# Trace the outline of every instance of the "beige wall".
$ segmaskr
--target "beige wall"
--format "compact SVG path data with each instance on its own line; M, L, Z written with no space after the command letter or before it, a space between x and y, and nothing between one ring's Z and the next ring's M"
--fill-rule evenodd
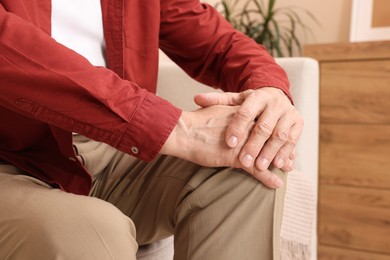
M349 41L350 22L352 6L352 0L281 0L277 0L277 5L282 6L289 6L294 5L302 7L310 11L317 19L321 23L321 28L311 22L310 19L304 18L305 20L309 22L308 25L312 24L311 28L314 32L314 36L303 40L307 43L326 43L345 42Z
M302 17L303 20L308 22L308 26L312 29L314 35L306 37L302 33L300 37L302 44L315 44L326 43L349 42L349 36L352 5L352 0L277 0L276 5L281 7L288 6L296 6L304 8L311 12L317 19L321 25L321 27L318 26L305 16ZM213 5L219 0L201 0ZM163 61L167 59L163 54L161 60ZM240 0L245 4L246 0Z
M310 11L317 19L321 23L321 28L311 22L311 20L304 16L302 19L308 21L308 25L312 28L314 35L301 40L305 43L311 44L312 43L327 43L344 42L349 41L350 20L351 18L352 0L276 0L276 6L296 6L304 8ZM215 3L219 0L206 0L203 2ZM240 0L245 4L246 0ZM261 0L264 1L268 0Z

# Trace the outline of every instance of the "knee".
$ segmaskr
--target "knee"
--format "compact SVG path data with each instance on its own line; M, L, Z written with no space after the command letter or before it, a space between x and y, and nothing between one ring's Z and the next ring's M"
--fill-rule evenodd
M131 220L121 213L117 208L106 202L93 198L81 197L82 202L73 203L69 201L54 209L50 210L42 210L42 207L37 207L41 210L35 210L26 213L24 217L16 218L5 225L1 224L1 240L7 244L7 259L127 259L133 259L137 249L137 245L135 241L135 227ZM0 251L5 253L2 247Z
M267 205L275 199L275 190L268 188L251 175L239 169L227 168L223 168L225 169L212 171L207 169L192 178L187 186L190 187L182 192L178 205L187 205L182 203L185 199L189 204L196 203L196 207L204 208L211 204L223 207L227 203L235 209L238 209L246 205L250 207L258 208L264 201Z

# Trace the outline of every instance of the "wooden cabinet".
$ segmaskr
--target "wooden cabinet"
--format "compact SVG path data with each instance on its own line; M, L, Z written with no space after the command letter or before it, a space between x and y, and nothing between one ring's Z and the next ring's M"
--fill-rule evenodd
M380 260L390 259L390 41L384 42L350 43L340 44L309 45L304 48L304 55L317 59L320 64L320 153L319 164L318 245L318 259L325 260L357 259L361 260L376 259Z

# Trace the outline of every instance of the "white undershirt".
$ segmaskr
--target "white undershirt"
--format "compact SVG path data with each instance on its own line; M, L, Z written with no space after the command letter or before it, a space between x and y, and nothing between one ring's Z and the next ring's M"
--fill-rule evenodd
M52 36L55 40L82 55L90 61L94 66L106 66L105 55L104 56L105 46L102 21L102 16L100 0L52 0Z

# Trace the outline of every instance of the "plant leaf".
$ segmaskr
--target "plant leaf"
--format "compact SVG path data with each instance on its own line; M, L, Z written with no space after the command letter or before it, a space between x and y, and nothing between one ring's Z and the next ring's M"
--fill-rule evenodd
M292 56L296 50L301 54L302 46L301 42L297 35L297 31L302 29L305 39L308 33L314 35L313 31L305 23L302 15L309 17L316 25L320 25L317 19L312 13L305 9L297 6L281 7L276 7L277 0L269 0L265 2L264 0L221 0L221 2L215 6L221 8L221 14L237 29L256 41L257 43L261 44L274 56L282 57L286 55Z

